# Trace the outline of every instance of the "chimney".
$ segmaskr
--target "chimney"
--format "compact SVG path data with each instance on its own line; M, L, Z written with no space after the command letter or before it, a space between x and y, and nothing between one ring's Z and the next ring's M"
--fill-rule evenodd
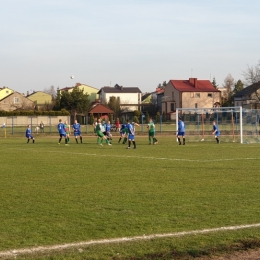
M197 78L194 78L194 87L197 88Z
M195 87L193 88L197 88L197 78L189 78L189 83Z
M27 96L29 96L29 91L27 91Z

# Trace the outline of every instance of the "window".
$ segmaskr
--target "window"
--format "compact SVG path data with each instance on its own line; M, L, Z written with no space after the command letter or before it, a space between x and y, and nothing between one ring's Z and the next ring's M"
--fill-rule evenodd
M212 93L208 93L208 97L212 98Z
M198 103L195 103L195 108L198 108Z
M175 103L171 103L171 111L175 111Z
M6 94L9 94L9 90L6 90Z
M191 99L192 98L194 98L194 93L192 91L190 94Z
M195 98L200 98L200 93L195 93Z
M19 102L19 98L18 97L14 97L14 104L20 103Z

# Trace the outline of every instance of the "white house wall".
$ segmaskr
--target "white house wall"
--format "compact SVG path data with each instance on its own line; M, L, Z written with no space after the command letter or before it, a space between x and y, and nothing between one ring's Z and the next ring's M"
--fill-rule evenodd
M113 97L120 98L120 104L127 105L127 104L132 105L136 105L141 103L141 93L106 93L102 92L101 95L101 100L102 102L106 102L108 103L111 97ZM123 106L124 109L134 111L134 110L138 110L138 106Z

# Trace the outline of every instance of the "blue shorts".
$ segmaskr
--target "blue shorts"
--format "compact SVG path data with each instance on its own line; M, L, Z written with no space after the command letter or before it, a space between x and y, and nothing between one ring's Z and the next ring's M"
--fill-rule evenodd
M26 135L26 138L31 139L33 139L33 136L31 135Z
M215 136L218 137L220 136L220 131L216 131Z
M185 136L185 132L178 132L178 136L180 136L184 137Z
M74 136L80 136L81 135L81 131L75 131L74 134Z
M66 133L64 132L62 133L60 133L60 137L66 137Z
M129 134L128 137L129 140L134 141L135 137L135 135L131 134Z

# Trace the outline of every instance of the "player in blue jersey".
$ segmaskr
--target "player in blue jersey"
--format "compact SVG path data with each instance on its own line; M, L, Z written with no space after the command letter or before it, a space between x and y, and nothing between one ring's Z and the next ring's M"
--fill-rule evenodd
M180 138L182 137L183 143L184 146L185 144L185 124L181 119L180 117L178 120L178 131L177 136L179 144L180 146L181 144L181 142Z
M123 144L125 144L127 140L127 131L128 133L127 129L126 124L121 124L120 133L120 137L118 143L120 143L122 138L125 138L123 140Z
M135 126L139 126L140 125L134 122L130 123L129 119L127 122L126 128L128 129L128 145L127 149L130 149L131 143L132 142L134 146L134 149L136 149L135 134Z
M76 142L77 143L78 143L78 139L77 139L79 135L80 139L80 140L82 144L82 138L81 131L80 127L81 128L80 124L76 121L78 120L75 120L73 125L72 126L72 127L74 131L74 135Z
M28 144L31 138L34 144L35 140L33 136L32 137L32 133L31 130L30 125L28 125L26 131L26 135L25 133L27 140L28 138L27 142Z
M219 140L220 132L218 128L218 126L214 120L212 124L213 124L213 133L212 134L214 135L218 145L220 142Z
M110 142L110 144L112 140L111 127L110 121L108 121L106 125L106 134L107 138Z
M67 140L67 136L65 128L65 125L63 124L61 119L59 119L59 122L57 128L60 136L58 144L60 145L60 143L62 139L63 136L65 140L65 145L68 145Z

